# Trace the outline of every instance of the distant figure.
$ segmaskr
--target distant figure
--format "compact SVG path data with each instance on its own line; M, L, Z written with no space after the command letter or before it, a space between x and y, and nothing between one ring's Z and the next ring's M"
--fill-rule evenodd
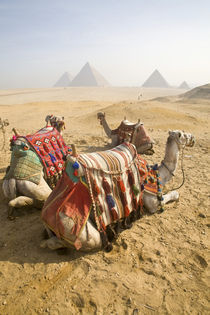
M139 94L138 96L138 100L140 100L142 96L142 94Z

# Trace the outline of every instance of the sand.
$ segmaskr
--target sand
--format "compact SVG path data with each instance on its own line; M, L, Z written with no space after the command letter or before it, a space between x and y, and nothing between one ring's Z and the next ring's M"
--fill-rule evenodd
M67 125L63 137L68 144L75 143L79 152L89 152L103 149L109 142L96 117L97 111L104 111L111 128L116 128L125 116L134 123L139 117L155 141L155 154L145 158L151 163L159 163L163 157L169 129L181 129L193 133L196 138L196 145L192 148L185 148L184 155L185 184L179 190L180 198L178 202L166 205L163 213L144 217L134 223L132 228L121 233L114 245L113 249L109 254L103 251L87 254L69 250L63 255L39 247L42 238L43 227L40 218L40 211L36 209L24 210L15 221L8 221L5 203L1 189L0 194L0 314L130 314L209 314L208 296L210 292L208 284L209 268L208 262L209 256L208 229L210 225L208 216L209 202L209 165L210 129L209 125L210 101L200 99L183 99L177 96L181 91L175 90L127 88L91 88L88 93L88 88L57 89L0 91L0 117L9 119L10 123L6 132L6 147L1 151L0 168L0 185L10 158L9 143L13 126L22 134L32 133L44 126L44 119L47 114L63 115ZM175 179L166 186L167 190L177 186L182 182L182 174L179 164ZM142 92L142 99L138 100L138 95ZM2 143L2 133L0 133L0 146Z

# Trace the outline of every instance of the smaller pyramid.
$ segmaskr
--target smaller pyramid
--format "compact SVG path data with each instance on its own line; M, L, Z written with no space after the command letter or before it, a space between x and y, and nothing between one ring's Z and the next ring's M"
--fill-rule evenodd
M180 84L179 89L190 89L189 85L185 82L187 81L184 81Z
M169 84L167 82L158 70L155 70L144 83L142 86L142 87L146 87L163 88L168 88L169 86Z
M65 87L70 86L71 82L73 78L71 74L67 72L65 72L59 79L55 84L54 87Z
M109 84L104 77L87 62L80 71L71 82L71 86L78 86L76 87L83 86L109 86Z

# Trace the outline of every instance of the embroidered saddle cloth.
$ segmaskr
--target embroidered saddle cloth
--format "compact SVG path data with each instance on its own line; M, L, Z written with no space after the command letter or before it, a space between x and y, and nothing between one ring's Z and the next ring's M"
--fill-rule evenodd
M39 184L41 178L42 170L42 166L40 162L39 158L35 152L31 150L24 150L24 147L20 145L15 145L13 148L11 156L10 165L9 171L5 175L4 179L8 179L13 178L20 180L27 180L32 182L36 184Z
M71 152L71 150L65 143L62 137L58 131L54 127L51 131L46 128L42 128L42 129L32 135L28 135L24 137L29 143L33 148L39 157L44 167L44 169L46 180L51 188L54 188L58 180L61 176L64 168L64 160L65 156Z

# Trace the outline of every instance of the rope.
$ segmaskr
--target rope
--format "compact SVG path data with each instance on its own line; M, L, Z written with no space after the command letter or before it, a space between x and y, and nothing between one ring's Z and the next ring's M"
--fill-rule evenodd
M185 182L185 175L184 170L183 159L185 146L184 144L182 151L181 165L182 175L182 182L178 187L168 190L165 194L171 191L180 189L184 184Z

